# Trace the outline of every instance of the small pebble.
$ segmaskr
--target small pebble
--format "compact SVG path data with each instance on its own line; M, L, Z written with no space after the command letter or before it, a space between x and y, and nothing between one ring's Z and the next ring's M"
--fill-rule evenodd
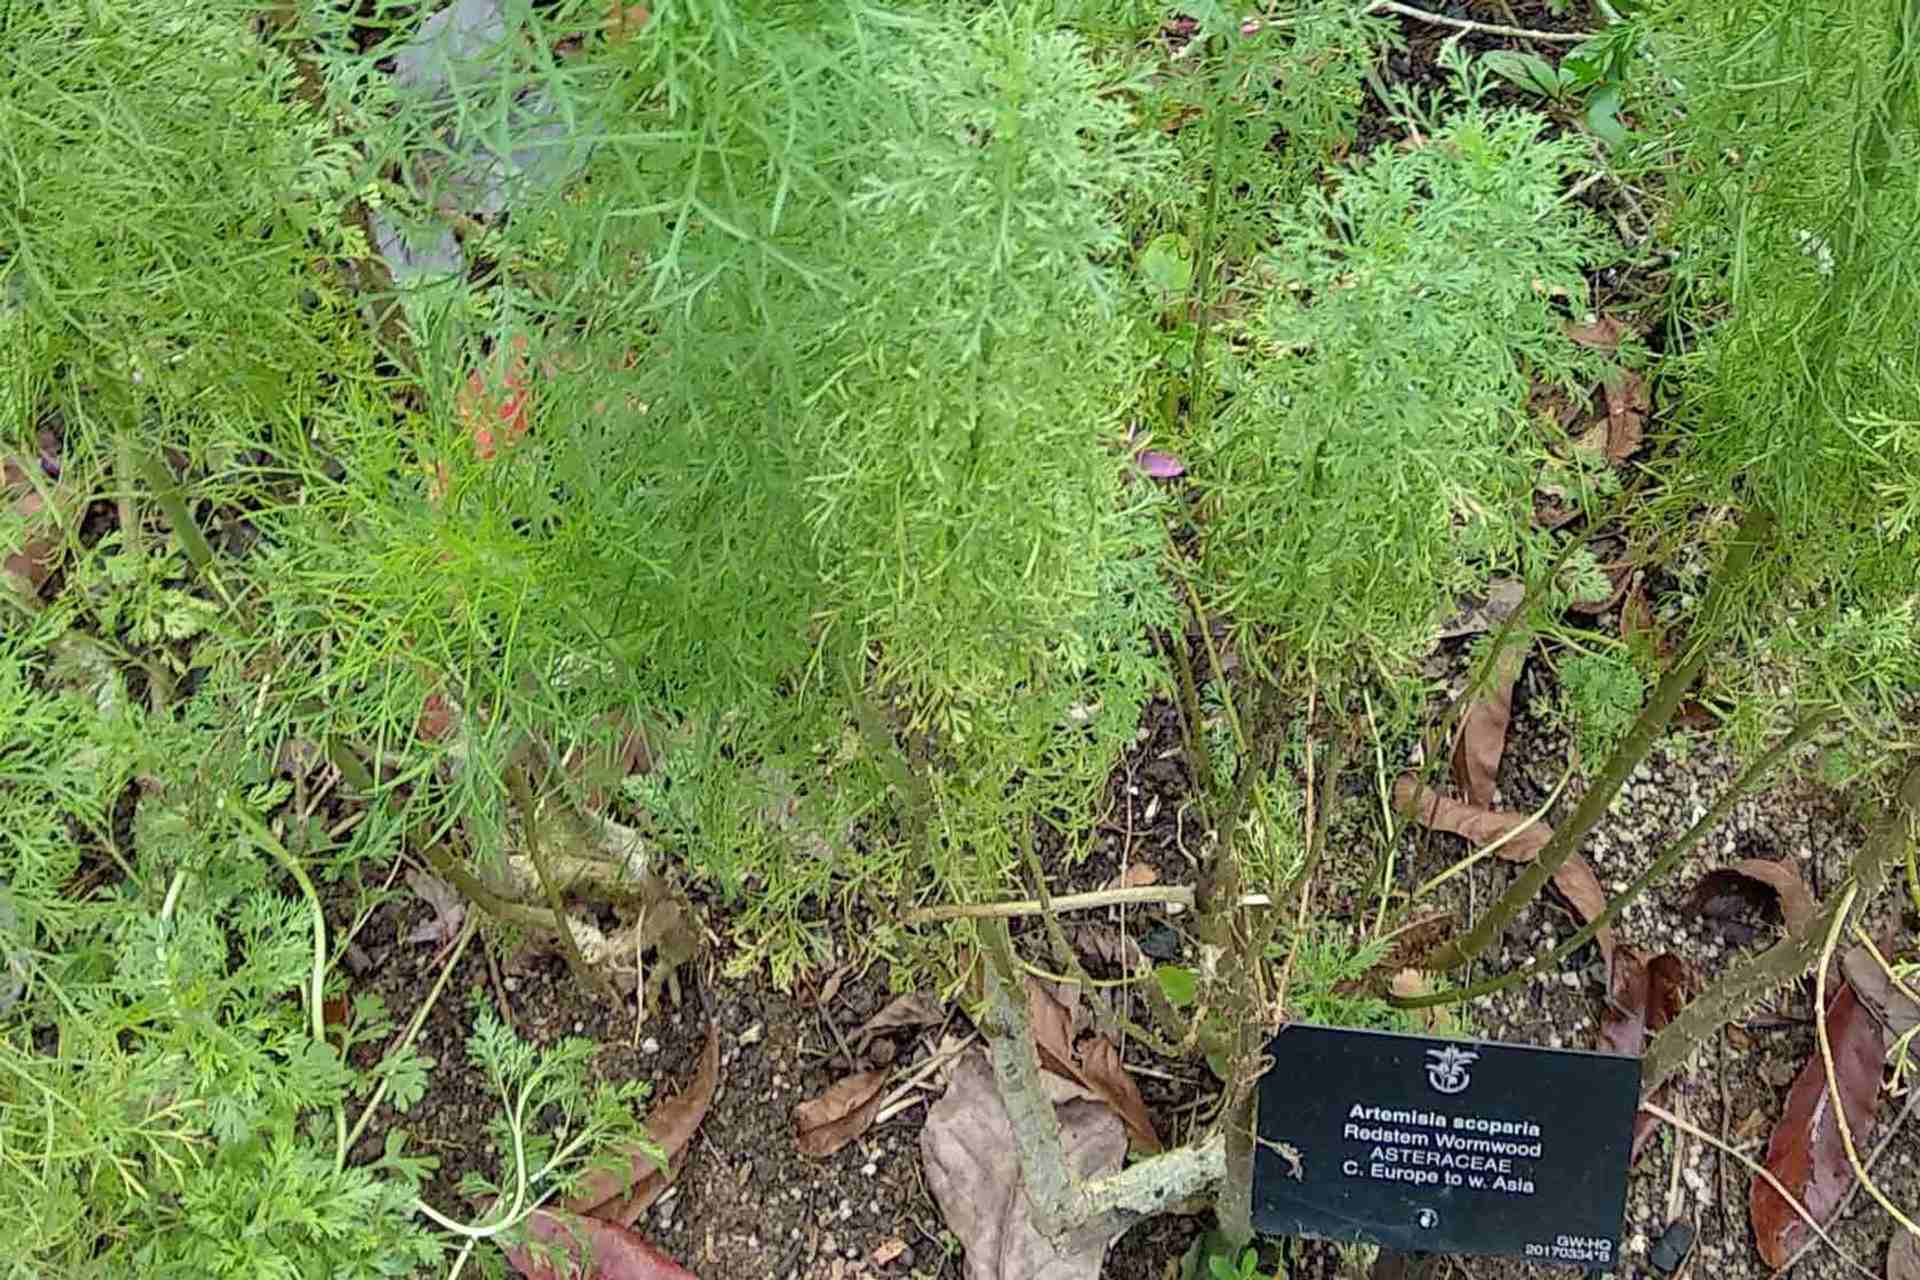
M643 1054L651 1055L657 1053L661 1047L659 1041L655 1038L650 1036L643 1040L640 1047Z

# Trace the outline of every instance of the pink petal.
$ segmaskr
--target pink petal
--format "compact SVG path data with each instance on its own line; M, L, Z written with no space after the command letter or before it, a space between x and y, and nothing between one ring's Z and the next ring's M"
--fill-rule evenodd
M1174 456L1163 452L1149 450L1138 453L1135 459L1136 463L1144 473L1153 478L1166 479L1181 476L1185 471L1185 465Z

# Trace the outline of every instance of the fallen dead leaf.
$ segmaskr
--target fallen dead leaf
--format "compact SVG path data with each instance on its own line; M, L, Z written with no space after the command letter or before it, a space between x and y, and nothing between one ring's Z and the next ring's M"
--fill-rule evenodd
M1139 967L1145 959L1137 941L1132 935L1123 933L1115 926L1106 924L1082 925L1074 931L1072 940L1076 950L1087 956L1130 973Z
M1690 913L1718 920L1736 919L1749 911L1759 911L1776 904L1789 931L1797 932L1817 913L1817 904L1796 870L1784 862L1754 858L1708 872L1695 886L1686 908Z
M472 371L456 397L456 416L471 436L477 456L484 461L494 457L501 443L514 444L529 432L531 399L529 368L526 359L528 341L524 335L517 335L509 342L509 352L499 364L497 375L491 376L479 370Z
M1598 917L1604 910L1607 901L1605 892L1592 868L1583 855L1575 853L1554 873L1551 882L1555 890L1568 905L1583 926ZM1615 953L1615 937L1611 927L1604 927L1596 932L1594 941L1610 967Z
M711 1024L695 1077L686 1088L653 1106L644 1122L649 1138L668 1154L668 1168L663 1171L648 1151L636 1148L624 1153L629 1163L626 1169L596 1170L584 1177L581 1191L565 1205L567 1210L630 1226L673 1182L684 1165L688 1146L710 1107L719 1082L719 1038L717 1024Z
M1452 758L1452 771L1457 789L1474 805L1489 806L1493 803L1498 769L1503 754L1510 721L1512 689L1523 667L1530 644L1529 636L1516 633L1504 644L1485 683L1462 714Z
M1389 989L1393 995L1402 998L1411 998L1432 994L1433 980L1430 975L1414 968L1402 968L1389 980ZM1426 1007L1408 1011L1425 1029L1447 1035L1458 1028L1451 1008L1443 1005Z
M1622 339L1631 330L1618 319L1603 314L1583 322L1568 322L1565 326L1566 335L1578 345L1610 354L1616 351Z
M1888 1047L1920 1023L1920 1003L1895 984L1885 968L1864 945L1854 945L1843 955L1842 968L1848 984L1881 1026ZM1892 948L1883 941L1880 945L1882 957L1890 954ZM1907 986L1910 991L1915 985L1909 980Z
M23 527L19 543L12 547L0 546L0 570L16 579L29 593L37 593L51 577L53 567L59 560L62 542L61 527L64 517L58 506L51 510L40 492L34 488L22 463L11 457L0 460L0 500L6 500Z
M866 1131L878 1111L890 1073L886 1070L868 1070L838 1080L821 1094L798 1104L793 1113L796 1145L803 1155L822 1157L838 1151Z
M1513 838L1496 850L1496 856L1512 862L1531 862L1552 836L1551 829L1520 814L1504 813L1449 798L1419 784L1413 774L1403 774L1395 783L1393 798L1396 808L1427 827L1459 835L1476 846L1485 846L1517 830ZM1555 871L1551 883L1584 925L1598 916L1605 907L1606 895L1585 857L1574 853ZM1598 930L1594 941L1611 964L1615 942L1611 927Z
M939 1024L945 1020L946 1012L944 1006L930 997L922 994L907 994L896 997L857 1030L854 1037L853 1052L857 1055L863 1053L875 1035L887 1030Z
M1643 439L1645 422L1651 408L1649 389L1643 376L1633 371L1616 368L1608 373L1603 383L1608 415L1605 454L1616 465L1625 462L1640 446Z
M427 694L423 701L417 717L414 731L416 738L423 742L435 742L446 738L453 730L457 722L458 714L451 701L444 692L436 690Z
M926 1183L948 1226L965 1250L962 1274L966 1280L1098 1280L1109 1237L1101 1230L1055 1243L1033 1226L1033 1208L1023 1180L1012 1125L984 1051L973 1050L958 1058L946 1093L930 1109L920 1139ZM1076 1177L1088 1181L1119 1169L1127 1148L1125 1126L1105 1104L1075 1100L1055 1106L1068 1168Z
M1162 1149L1136 1085L1121 1066L1117 1049L1104 1038L1092 1039L1084 1059L1073 1051L1072 1012L1037 981L1028 980L1029 1011L1041 1064L1046 1070L1082 1087L1089 1095L1108 1103L1123 1120L1137 1149L1155 1153Z
M1885 1268L1885 1280L1920 1280L1920 1236L1897 1226L1888 1247Z
M1792 1084L1783 1113L1768 1144L1764 1166L1797 1199L1816 1222L1826 1223L1855 1179L1839 1131L1821 1057L1816 1048ZM1825 1016L1841 1106L1856 1144L1867 1142L1881 1086L1883 1054L1880 1028L1849 986L1844 984L1829 999ZM1808 1226L1766 1180L1755 1177L1750 1190L1750 1218L1762 1259L1776 1270L1784 1266L1809 1233Z
M1501 578L1489 582L1484 600L1471 600L1462 606L1455 615L1441 625L1439 639L1452 639L1494 630L1517 610L1525 595L1525 584L1517 580Z
M528 1234L535 1242L565 1253L564 1263L544 1249L538 1253L524 1245L505 1249L509 1263L527 1280L699 1280L695 1276L630 1229L619 1224L567 1213L539 1210L528 1220Z
M1120 876L1115 887L1127 888L1147 887L1159 882L1160 874L1156 867L1148 863L1134 862L1128 865Z
M869 1257L874 1265L884 1267L906 1254L909 1247L903 1239L892 1237L882 1242L870 1252Z
M466 900L451 886L436 876L420 870L409 870L405 878L412 891L432 909L432 918L410 931L404 939L408 944L427 943L442 947L455 940L464 924L467 910Z
M1643 1055L1648 1038L1666 1026L1684 1005L1692 983L1683 960L1669 952L1647 959L1643 952L1631 947L1620 949L1614 956L1608 1003L1601 1020L1600 1045L1603 1050L1637 1057ZM1631 1159L1637 1159L1660 1123L1648 1111L1637 1112L1632 1128ZM1665 1086L1650 1099L1658 1104L1669 1092Z
M1131 1145L1137 1153L1156 1154L1163 1149L1137 1085L1125 1069L1118 1047L1105 1037L1094 1037L1081 1055L1079 1079L1113 1106L1128 1129Z
M1396 808L1429 828L1459 835L1475 846L1486 846L1516 831L1515 835L1496 851L1496 856L1515 863L1532 861L1551 836L1550 829L1522 814L1503 813L1448 797L1421 785L1412 774L1403 774L1395 783L1393 795Z

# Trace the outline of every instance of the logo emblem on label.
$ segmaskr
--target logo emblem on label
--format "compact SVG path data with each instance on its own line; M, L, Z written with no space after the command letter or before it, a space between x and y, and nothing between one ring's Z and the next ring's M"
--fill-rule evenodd
M1421 1228L1430 1230L1437 1226L1439 1220L1437 1212L1430 1208L1421 1208L1416 1215L1416 1221Z
M1426 1064L1428 1079L1432 1088L1439 1093L1450 1095L1463 1092L1471 1082L1467 1067L1479 1057L1477 1053L1451 1046L1427 1050L1427 1056L1433 1060Z

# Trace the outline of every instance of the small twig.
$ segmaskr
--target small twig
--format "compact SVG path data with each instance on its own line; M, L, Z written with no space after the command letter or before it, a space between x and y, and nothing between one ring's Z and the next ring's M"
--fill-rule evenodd
M1739 1161L1774 1188L1785 1202L1836 1255L1853 1270L1869 1280L1881 1279L1863 1267L1838 1246L1806 1209L1771 1172L1736 1148L1675 1115L1657 1104L1642 1101L1641 1110L1710 1145Z
M1920 1237L1920 1228L1890 1200L1872 1180L1858 1153L1842 1101L1827 1023L1827 976L1837 942L1850 909L1858 893L1859 886L1857 880L1846 888L1827 935L1815 970L1815 1030L1833 1116L1849 1161L1859 1182L1873 1199L1903 1228L1910 1233Z
M1374 0L1361 11L1363 15L1379 12L1389 12L1418 21L1486 34L1557 43L1577 43L1593 38L1595 33L1582 31L1561 32L1530 29L1456 18L1435 14L1390 0Z
M382 1055L381 1061L386 1062L403 1053L411 1046L442 993L466 946L477 931L478 917L470 912L432 988L418 1007L406 1028ZM343 1165L346 1153L363 1132L383 1099L391 1079L390 1074L381 1073L372 1094L352 1128L344 1138L339 1159Z
M1118 905L1164 904L1190 910L1194 905L1195 891L1191 885L1153 885L1052 896L1051 903L1054 912L1078 911ZM980 904L953 904L920 908L903 916L903 923L909 926L949 920L1015 918L1044 914L1041 902L1029 899L1009 902ZM1244 894L1236 901L1239 906L1271 906L1271 897L1265 894Z
M968 1036L958 1044L940 1052L933 1054L884 1098L873 1122L876 1126L916 1104L919 1099L908 1096L939 1069L973 1046L980 1039L976 1033Z

